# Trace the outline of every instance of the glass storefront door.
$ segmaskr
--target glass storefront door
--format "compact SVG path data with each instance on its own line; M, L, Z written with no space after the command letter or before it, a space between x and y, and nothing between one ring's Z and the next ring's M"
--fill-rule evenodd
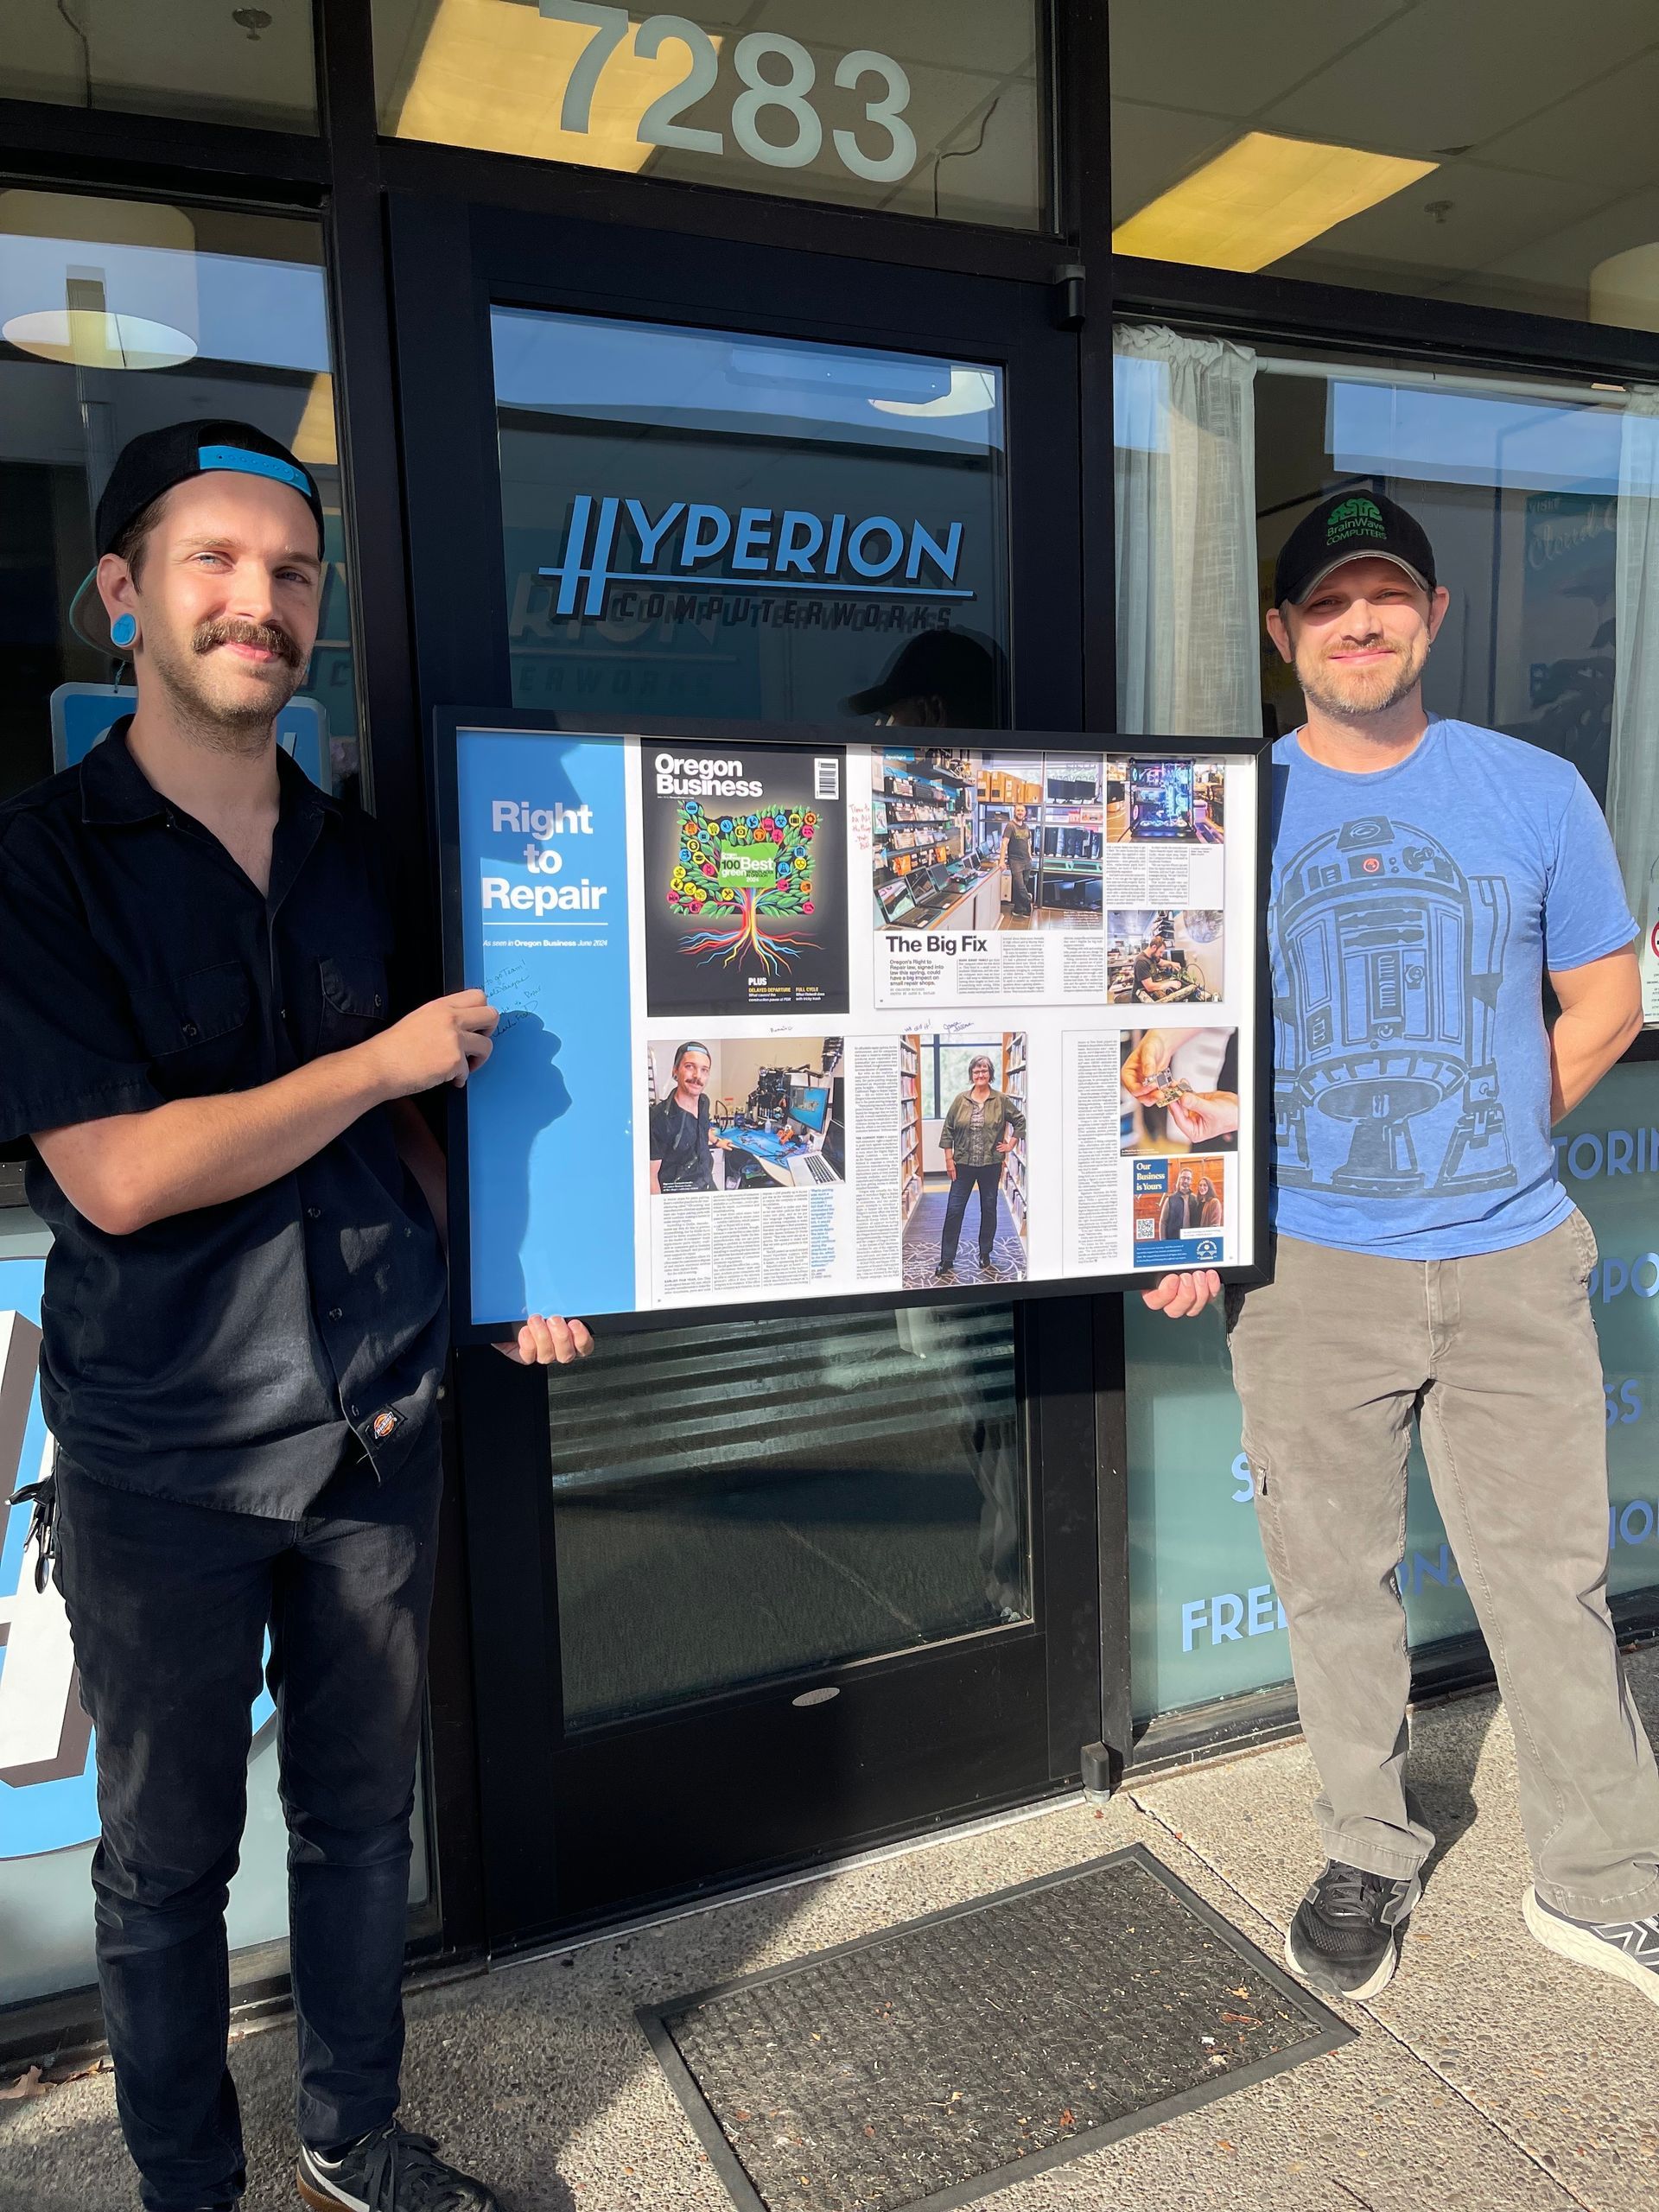
M1099 1731L1102 1681L1091 1329L1084 1300L1013 1306L990 1287L982 1305L826 1313L607 1334L580 1371L526 1376L486 1352L462 1356L460 1381L492 1938L505 1943L1034 1795L1064 1782ZM582 716L844 721L849 733L912 716L982 728L1075 728L1080 713L1076 558L1076 341L1053 327L1043 288L929 276L580 225L561 226L556 252L528 219L474 211L467 224L406 204L393 234L423 703L542 709L569 728ZM937 675L905 694L906 667L950 632L949 699Z

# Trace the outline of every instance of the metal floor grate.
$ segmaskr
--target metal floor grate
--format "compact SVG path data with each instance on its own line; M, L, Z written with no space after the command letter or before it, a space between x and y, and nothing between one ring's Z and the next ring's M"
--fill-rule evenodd
M735 2204L760 2212L947 2212L997 2188L1336 2048L1357 2033L1241 1936L1140 1845L1103 1859L639 2014L658 2056Z

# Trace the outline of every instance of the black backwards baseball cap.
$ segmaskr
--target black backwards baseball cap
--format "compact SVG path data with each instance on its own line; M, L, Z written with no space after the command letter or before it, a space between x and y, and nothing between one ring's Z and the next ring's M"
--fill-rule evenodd
M1382 493L1363 491L1336 493L1297 524L1278 556L1273 579L1274 606L1301 605L1322 580L1348 561L1361 558L1389 560L1431 594L1437 582L1433 550L1426 533L1414 518Z
M938 696L945 705L953 727L991 728L997 726L1003 662L1000 648L971 632L945 627L921 631L900 646L879 683L849 696L843 703L848 712L858 715L882 713L907 700Z
M313 475L282 442L252 423L231 418L178 422L134 437L120 450L98 503L94 520L94 547L99 558L113 550L124 531L155 501L179 483L219 471L260 477L288 485L305 499L316 525L320 558L324 548L324 517L321 494ZM76 592L70 611L72 626L99 651L113 652L106 614L95 587L96 567Z

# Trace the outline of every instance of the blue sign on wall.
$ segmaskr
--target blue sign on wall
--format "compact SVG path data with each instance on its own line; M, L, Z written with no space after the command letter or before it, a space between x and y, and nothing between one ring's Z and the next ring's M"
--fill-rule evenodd
M4 1511L3 1500L48 1471L48 1438L37 1388L40 1308L45 1263L39 1258L0 1259L0 1860L70 1847L97 1836L98 1824L90 1736L79 1711L67 1620L55 1591L35 1588L35 1554L24 1552L31 1514L26 1506Z

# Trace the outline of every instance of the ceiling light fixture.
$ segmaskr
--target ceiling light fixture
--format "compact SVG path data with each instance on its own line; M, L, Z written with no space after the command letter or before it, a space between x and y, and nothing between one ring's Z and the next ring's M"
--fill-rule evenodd
M1118 253L1243 272L1259 271L1436 170L1438 162L1252 131L1116 227L1112 247Z
M155 369L176 365L196 356L199 334L194 227L186 213L174 207L18 188L0 192L0 338L39 358L88 369Z
M991 411L996 405L995 376L988 371L957 365L951 368L950 388L944 394L919 403L874 397L868 404L878 411L904 416L937 417Z

